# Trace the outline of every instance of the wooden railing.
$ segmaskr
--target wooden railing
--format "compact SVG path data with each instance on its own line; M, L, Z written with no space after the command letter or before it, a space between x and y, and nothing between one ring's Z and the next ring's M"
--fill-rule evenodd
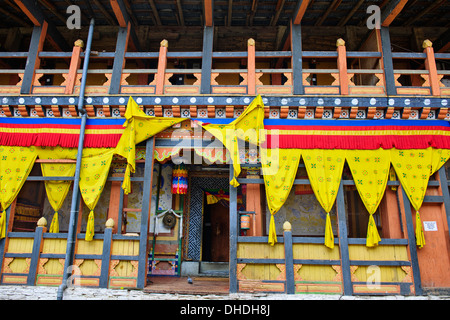
M142 67L132 68L128 67L121 69L121 78L113 79L113 69L91 67L88 72L88 79L86 93L93 95L104 95L110 93L111 81L118 81L119 94L153 94L160 95L236 94L247 95L263 94L294 95L294 85L301 86L304 94L315 95L387 95L385 75L391 73L395 82L395 90L398 95L430 95L434 96L449 95L450 91L441 81L450 72L445 70L437 70L435 59L450 59L450 54L434 52L430 41L424 41L424 53L392 53L392 59L420 59L424 61L423 68L416 70L404 69L384 70L382 52L356 51L346 51L345 42L338 38L336 51L304 51L299 55L304 59L324 59L331 63L335 62L335 67L318 69L298 68L294 70L301 75L295 78L292 66L282 67L283 63L277 63L273 66L262 67L258 62L269 58L284 61L293 59L291 51L256 51L256 42L249 38L247 51L237 52L213 52L211 56L212 68L195 66L189 69L168 67L168 59L202 59L202 52L169 52L169 45L166 40L162 40L159 52L126 52L124 58L130 60L157 59L157 69L150 69ZM81 44L77 41L72 52L39 52L39 59L62 59L69 65L69 69L56 69L38 68L34 69L31 94L61 94L70 95L79 93L81 76L80 63L84 55ZM13 75L14 79L10 76L9 84L0 85L0 94L19 94L25 70L19 69L2 69L0 74ZM114 59L115 55L111 52L94 52L92 65L99 61ZM61 75L54 85L43 85L40 81L44 75ZM242 61L246 67L230 68L219 67L223 61ZM0 58L27 58L28 53L24 52L1 53ZM209 73L210 82L202 92L202 74ZM329 79L319 84L312 80L318 76ZM410 76L412 85L407 85L402 76ZM370 59L379 63L353 63ZM298 79L299 83L294 83L294 79ZM182 76L181 82L176 78Z

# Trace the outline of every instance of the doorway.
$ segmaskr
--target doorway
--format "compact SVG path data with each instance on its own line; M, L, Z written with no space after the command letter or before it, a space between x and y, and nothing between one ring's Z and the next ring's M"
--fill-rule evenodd
M229 262L229 206L222 200L214 204L205 205L204 211L203 224L202 251L202 261L219 262Z

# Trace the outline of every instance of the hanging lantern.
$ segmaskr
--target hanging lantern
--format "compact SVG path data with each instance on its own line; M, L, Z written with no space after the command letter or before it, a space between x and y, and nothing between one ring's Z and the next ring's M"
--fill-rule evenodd
M186 194L187 192L187 170L185 164L180 164L182 165L176 165L173 170L172 187L172 194Z
M240 218L241 222L241 230L246 230L250 229L250 215L243 214Z

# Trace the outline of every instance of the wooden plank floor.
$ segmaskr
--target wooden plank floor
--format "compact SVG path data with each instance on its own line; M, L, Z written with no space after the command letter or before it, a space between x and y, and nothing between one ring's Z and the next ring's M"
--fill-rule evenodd
M225 295L229 294L229 278L222 278L194 277L192 285L187 282L187 277L156 277L149 277L147 286L144 288L144 292L153 293L175 293L182 294L205 295L212 294Z

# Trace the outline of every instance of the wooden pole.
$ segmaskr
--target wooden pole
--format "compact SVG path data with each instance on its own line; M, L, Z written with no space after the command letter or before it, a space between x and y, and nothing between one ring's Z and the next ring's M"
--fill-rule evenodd
M348 89L349 82L347 72L347 64L346 51L345 42L342 38L338 39L336 43L338 56L337 61L339 72L339 73L340 95L348 95L349 93L349 87Z
M250 95L255 95L256 93L256 71L255 50L255 40L251 38L248 41L248 53L247 70L247 74L248 80L247 85L248 89L247 93Z
M431 88L432 95L435 96L439 96L440 94L440 89L439 80L437 72L436 62L435 59L434 50L432 46L432 42L429 40L425 40L422 46L427 57L425 60L425 64L426 68L429 72L429 80Z
M80 57L84 44L82 40L77 40L74 45L72 53L72 55L70 63L68 76L66 82L65 90L64 94L73 94L74 87L77 75L77 72L79 68L81 63L81 59Z
M167 65L167 61L168 41L166 40L162 40L160 44L160 49L159 53L158 66L156 77L156 95L160 95L164 93L165 72Z

